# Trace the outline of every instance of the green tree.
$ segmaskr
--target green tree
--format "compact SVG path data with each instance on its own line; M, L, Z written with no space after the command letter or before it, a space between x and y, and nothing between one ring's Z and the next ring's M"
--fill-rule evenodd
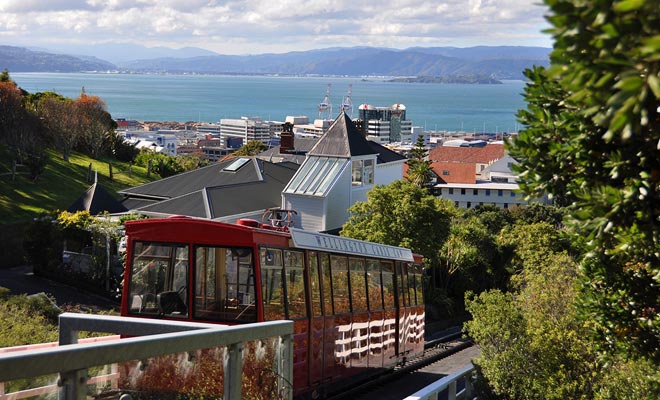
M431 167L431 162L428 158L428 151L425 145L423 136L419 135L408 159L406 162L408 168L406 174L406 179L411 182L421 187L429 188L435 175Z
M31 100L35 105L36 112L40 116L48 130L48 135L53 146L61 153L63 160L68 162L71 154L73 150L80 140L79 130L75 129L76 119L76 112L74 102L70 99L53 92L47 92L30 95Z
M584 279L580 299L585 318L591 322L592 332L601 350L609 354L618 353L627 357L648 359L660 365L660 190L660 115L660 11L657 1L631 0L612 1L545 0L550 10L549 20L555 43L549 71L527 72L531 78L526 95L529 127L513 143L513 152L525 155L519 159L527 192L547 190L554 196L573 199L569 213L574 240L584 242L586 253L581 262ZM536 153L532 148L546 142L550 150ZM546 116L538 107L547 107L551 110ZM544 186L543 180L552 182Z
M81 95L74 101L77 119L76 127L80 136L79 144L84 152L96 158L109 151L111 146L112 133L116 127L116 124L109 113L107 112L105 103L97 96L91 96L86 94L83 89Z
M0 143L6 145L12 154L16 163L28 166L31 178L36 180L43 171L47 162L45 130L41 121L35 113L25 107L25 92L16 85L6 73L0 82Z
M428 194L425 190L414 184L400 180L387 185L378 185L368 192L366 202L356 202L348 211L352 214L342 228L341 235L347 237L390 245L406 247L430 260L437 263L438 257L438 250L449 234L450 217L452 210L447 203Z
M236 156L254 156L266 150L267 150L267 146L262 142L258 140L251 140L242 146L232 154Z
M367 193L367 201L355 203L349 210L351 215L342 228L341 235L347 237L390 245L406 247L423 256L425 266L430 273L430 280L424 293L427 303L433 303L442 309L438 310L445 315L452 314L455 306L455 300L448 297L447 291L442 289L443 285L438 280L440 276L440 249L448 236L451 217L456 211L453 204L433 197L422 187L404 180L400 180L387 185L378 185Z
M577 315L574 306L577 295L578 265L565 253L546 253L542 264L536 264L534 268L526 268L513 279L515 291L509 294L496 290L483 293L475 297L468 295L467 308L474 318L466 323L468 334L480 345L481 355L476 362L493 391L498 395L511 399L590 399L594 397L595 365L596 354L585 337L585 329Z

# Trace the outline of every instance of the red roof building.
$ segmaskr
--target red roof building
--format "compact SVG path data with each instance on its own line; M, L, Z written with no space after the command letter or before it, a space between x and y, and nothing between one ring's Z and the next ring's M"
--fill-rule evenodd
M505 156L504 144L488 144L483 147L455 147L443 146L432 149L429 153L429 160L431 160L431 167L438 177L438 183L463 183L474 184L477 180L481 178L481 172L494 162Z

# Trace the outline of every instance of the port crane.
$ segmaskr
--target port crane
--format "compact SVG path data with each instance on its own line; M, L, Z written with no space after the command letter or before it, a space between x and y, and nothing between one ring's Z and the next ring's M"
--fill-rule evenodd
M319 103L318 110L318 118L327 120L331 119L332 113L332 106L330 102L331 83L328 83L327 88L326 95L323 101Z
M348 114L348 115L352 120L353 114L353 106L351 101L352 89L352 84L349 84L348 89L348 93L346 97L342 100L342 111Z

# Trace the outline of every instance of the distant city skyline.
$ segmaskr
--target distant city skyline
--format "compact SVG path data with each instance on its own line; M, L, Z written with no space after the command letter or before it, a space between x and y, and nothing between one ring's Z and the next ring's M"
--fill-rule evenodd
M136 44L151 47L196 47L224 54L246 54L279 53L334 47L367 46L396 48L446 46L462 47L507 45L552 47L552 38L542 31L549 26L544 17L548 7L531 0L457 0L425 1L397 0L374 2L358 2L343 0L302 1L298 0L254 1L224 0L0 0L0 45L76 50L77 46L114 43Z

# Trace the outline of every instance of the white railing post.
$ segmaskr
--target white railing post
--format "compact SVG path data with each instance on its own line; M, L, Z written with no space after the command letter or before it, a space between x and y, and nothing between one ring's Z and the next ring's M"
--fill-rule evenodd
M87 397L87 369L83 370L60 372L60 380L58 384L60 388L58 395L58 400L85 400Z
M82 400L86 399L86 391L87 369L82 370L66 371L61 371L58 383L59 388L58 395L58 400ZM78 335L79 331L73 328L65 317L59 317L59 346L78 343Z
M242 361L243 343L234 343L227 346L227 362L224 369L224 399L229 400L241 400L242 379L241 381L242 373L243 362Z
M448 384L447 390L448 400L456 400L457 388L457 384L456 379Z
M283 399L289 400L293 398L293 393L292 388L293 382L287 381L286 377L293 377L293 340L292 335L286 335L281 337L281 345L278 354L279 361L278 364L278 392Z

